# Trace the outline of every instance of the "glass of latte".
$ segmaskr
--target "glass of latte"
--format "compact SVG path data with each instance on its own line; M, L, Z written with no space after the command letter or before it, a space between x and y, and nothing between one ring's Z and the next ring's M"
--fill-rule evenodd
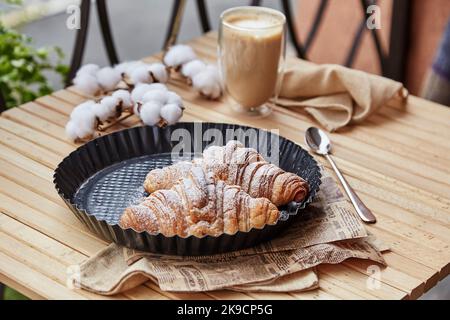
M273 9L261 7L237 7L222 12L219 33L219 65L223 83L230 99L233 109L242 114L253 116L267 116L271 111L271 104L275 102L280 90L283 75L286 49L285 31L286 17L280 12Z

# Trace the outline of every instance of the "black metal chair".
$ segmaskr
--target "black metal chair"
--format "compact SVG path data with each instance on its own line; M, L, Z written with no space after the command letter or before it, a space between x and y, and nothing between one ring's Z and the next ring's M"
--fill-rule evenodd
M80 27L77 31L74 48L71 59L69 72L66 81L66 85L69 85L74 77L77 71L81 65L85 49L89 26L89 20L91 1L89 0L82 0L80 8ZM119 59L115 48L110 26L105 0L98 0L94 3L96 4L97 12L99 18L102 36L108 57L109 61L111 65L118 63ZM6 110L6 102L1 92L0 93L0 113Z
M69 71L66 81L66 85L70 85L77 71L81 66L85 50L89 26L89 21L91 5L91 0L82 0L80 8L80 27L77 31L74 47L72 54ZM111 29L105 0L97 0L95 3L100 24L102 37L110 65L118 64L119 60L116 48L115 47ZM172 13L168 28L166 39L163 48L167 48L171 44L175 43L179 30L186 3L186 0L174 0L173 4ZM204 0L196 0L197 7L203 32L207 32L211 30L206 4ZM0 91L0 113L6 109L5 99Z
M81 65L84 52L88 31L91 0L82 0L80 8L80 27L77 32L74 49L72 54L69 72L66 81L66 85L70 84L76 72ZM118 59L113 40L109 23L105 0L96 0L96 5L101 27L102 35L110 63L114 64L118 62ZM6 110L6 102L1 92L0 93L0 113Z
M371 5L376 4L377 0L360 0L361 9L364 15L353 37L352 45L343 64L348 67L352 66L355 60L356 54L361 44L362 36L366 30L370 32L376 48L377 54L381 68L382 75L398 81L405 81L405 59L403 58L406 52L408 44L408 30L410 15L410 2L407 0L393 0L390 41L389 45L388 54L383 50L377 30L375 29L367 30L366 25L367 18L371 15L366 10ZM299 58L307 59L308 52L313 42L317 35L317 31L323 19L324 14L329 3L329 0L321 0L304 44L299 41L294 22L294 18L289 0L281 0L281 4L285 15L286 15L288 31L292 42ZM250 5L258 6L262 4L262 0L252 0Z
M90 0L82 0L80 9L81 13L80 29L78 29L71 61L70 68L66 83L68 85L70 84L80 66L81 66L87 38L89 26ZM119 62L118 56L113 39L105 0L96 0L97 13L99 18L102 36L110 64L113 65ZM168 47L170 43L175 43L180 26L186 3L186 0L174 0L173 4L172 13L168 28L166 39L164 44L164 48ZM210 31L210 24L207 12L206 4L204 0L196 0L201 25L204 32Z
M181 21L184 14L185 7L187 0L174 0L170 19L165 40L164 42L163 49L166 50L170 45L175 43L178 35L181 24ZM197 9L202 29L204 33L211 31L211 27L206 4L204 0L196 0Z
M81 65L85 49L89 26L89 20L91 1L89 0L82 0L80 8L80 27L77 32L75 43L70 65L69 73L65 83L69 86L77 71ZM110 64L112 65L118 63L119 59L115 47L110 26L105 0L97 0L95 4L97 8L97 13L99 18L102 36Z

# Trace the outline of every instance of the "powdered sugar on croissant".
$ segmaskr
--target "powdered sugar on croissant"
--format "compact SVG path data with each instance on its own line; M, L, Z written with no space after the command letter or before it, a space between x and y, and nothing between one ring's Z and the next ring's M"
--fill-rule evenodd
M277 206L284 205L292 201L302 201L306 196L309 189L307 182L295 174L285 171L273 164L266 162L260 154L255 149L249 148L244 148L242 144L237 141L229 141L225 147L211 147L205 150L202 158L195 159L189 164L185 162L178 163L161 169L156 169L149 172L144 183L144 188L150 193L160 189L166 189L171 187L179 178L184 176L191 166L200 167L206 172L213 174L218 179L220 179L231 185L238 185L252 197L263 197L267 198Z
M160 233L166 236L178 235L184 237L191 235L201 237L206 235L218 236L224 233L232 235L239 231L246 232L253 228L261 229L268 224L275 224L279 217L279 210L267 198L252 198L238 186L227 185L224 181L218 180L198 167L193 167L187 173L185 178L181 179L168 190L162 190L156 191L139 204L126 209L120 219L120 225L124 228L132 228L138 232L145 231L155 234Z

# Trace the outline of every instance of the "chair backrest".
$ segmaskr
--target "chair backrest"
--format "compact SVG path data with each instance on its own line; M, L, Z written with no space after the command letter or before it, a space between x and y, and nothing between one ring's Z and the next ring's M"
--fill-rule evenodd
M74 77L82 62L88 31L91 0L82 0L80 8L81 16L80 23L80 27L77 31L76 38L70 65L69 74L67 78L66 85L70 85ZM118 55L114 43L105 0L97 0L95 3L100 24L102 36L108 58L111 65L117 64L119 61ZM174 0L173 5L172 12L167 32L164 49L171 43L175 43L181 23L182 18L187 0ZM207 32L211 30L206 4L204 0L196 0L200 20L203 32Z
M66 85L70 85L77 71L81 66L85 48L88 32L91 1L89 0L82 0L80 7L80 27L77 31L74 48L72 54L69 72L66 81ZM118 55L114 44L105 0L97 0L95 3L100 24L102 36L108 58L111 65L117 64L119 61Z
M382 46L378 30L374 28L370 29L366 27L367 20L371 14L368 10L369 6L377 4L377 0L360 0L360 9L363 13L363 17L353 35L352 44L342 64L348 67L352 67L355 61L356 54L361 44L364 32L370 32L372 40L376 48L376 52L382 75L403 82L405 74L405 61L404 56L406 52L408 43L408 32L410 12L410 2L407 0L393 0L390 38L388 50L384 50ZM295 27L295 21L290 2L289 0L280 0L284 12L286 16L288 29L290 37L298 56L304 59L308 59L308 54L312 43L318 35L317 32L324 19L324 15L329 4L330 0L321 0L317 9L311 26L304 43L301 43ZM250 5L258 6L262 4L263 0L251 0Z
M167 50L170 46L176 43L176 42L181 25L181 21L183 17L185 9L186 4L187 0L174 0L172 8L172 11L163 47L163 50ZM208 12L205 0L196 0L197 9L202 29L204 33L209 32L211 28Z

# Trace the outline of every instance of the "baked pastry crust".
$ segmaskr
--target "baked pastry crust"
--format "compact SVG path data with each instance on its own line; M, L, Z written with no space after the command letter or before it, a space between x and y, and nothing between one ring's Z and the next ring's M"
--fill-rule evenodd
M235 185L239 186L252 197L264 197L268 199L277 206L284 205L292 201L298 202L304 199L309 191L309 187L307 182L297 175L283 170L275 165L267 162L264 159L255 149L249 148L245 148L239 141L229 141L225 147L214 146L205 150L202 158L195 159L190 162L183 161L167 167L150 171L147 176L144 183L144 187L147 192L152 193L158 190L171 188L179 179L187 176L192 167L202 167L204 171L209 172L217 179L221 180L230 185Z
M132 228L139 232L146 231L152 233L161 233L166 236L178 235L184 237L191 235L199 237L207 235L218 236L224 233L229 234L234 234L238 231L248 231L253 228L262 228L267 224L276 224L280 214L276 206L265 198L253 198L236 185L229 185L225 182L215 178L213 174L204 170L199 166L194 165L187 170L184 178L180 179L169 189L158 190L151 194L139 204L126 209L120 219L120 226L124 228Z

